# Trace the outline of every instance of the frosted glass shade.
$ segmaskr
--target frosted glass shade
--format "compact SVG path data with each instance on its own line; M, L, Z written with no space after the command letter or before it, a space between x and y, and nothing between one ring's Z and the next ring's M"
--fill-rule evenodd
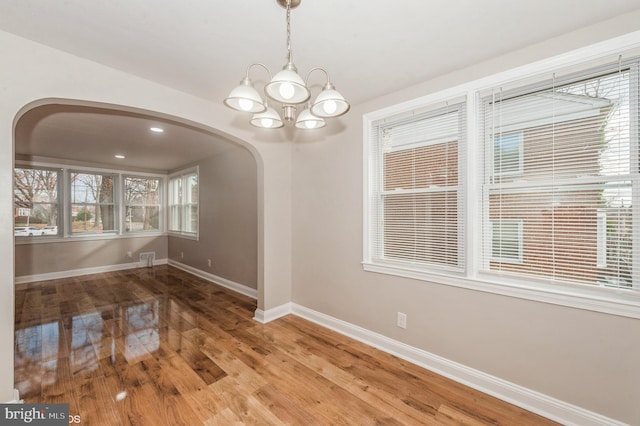
M257 127L264 128L278 128L283 127L284 123L276 111L272 108L268 107L266 111L259 113L255 114L251 120L251 124Z
M265 92L271 99L284 104L298 104L307 101L310 97L310 92L303 80L297 73L294 67L290 64L284 69L277 73L265 87Z
M297 128L310 130L320 128L325 126L326 122L322 118L314 116L308 107L301 112L296 121L295 125Z
M255 89L249 80L244 80L231 91L228 97L224 100L224 104L232 109L244 112L257 113L264 112L267 108L259 93Z
M341 94L333 88L328 88L326 87L318 96L311 107L311 113L318 117L327 118L336 117L344 114L349 110L350 106Z

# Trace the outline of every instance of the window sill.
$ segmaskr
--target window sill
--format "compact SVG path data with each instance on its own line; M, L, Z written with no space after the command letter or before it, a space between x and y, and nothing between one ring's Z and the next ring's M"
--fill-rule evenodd
M640 293L629 290L613 289L598 287L593 289L582 286L550 282L529 282L511 277L507 277L490 274L481 274L476 278L434 273L388 264L384 264L362 261L364 271L379 273L420 280L440 284L539 302L638 319L640 319Z
M151 232L147 233L123 234L91 234L67 236L47 236L25 237L14 237L14 243L17 245L41 244L52 243L67 243L87 241L107 240L118 239L140 238L144 238L166 236L168 233L160 232Z
M199 239L199 235L197 234L191 234L181 233L169 231L168 234L169 237L173 237L185 239L198 241Z

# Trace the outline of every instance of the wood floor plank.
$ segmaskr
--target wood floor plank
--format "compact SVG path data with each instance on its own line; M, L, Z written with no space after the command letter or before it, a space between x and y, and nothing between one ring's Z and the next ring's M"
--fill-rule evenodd
M166 265L18 285L15 300L15 385L26 403L70 403L70 414L80 416L82 425L220 425L243 424L270 425L449 425L551 425L555 423L457 383L415 365L295 316L287 316L267 324L254 322L255 300L208 282L178 269Z
M285 424L294 425L307 425L320 424L321 420L314 416L308 411L298 404L285 392L271 383L259 388L254 394L257 400L261 402L266 407Z
M302 346L296 345L295 342L287 341L286 333L282 333L274 343L276 347L282 349L299 362L346 390L353 395L370 405L378 408L403 424L419 423L422 419L421 412L416 412L415 407L405 403L394 393L387 392L373 385L362 378L354 375L332 363L328 360L305 350Z

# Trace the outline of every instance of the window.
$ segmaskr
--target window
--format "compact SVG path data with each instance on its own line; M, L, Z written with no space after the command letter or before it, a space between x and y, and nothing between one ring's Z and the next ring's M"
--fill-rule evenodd
M160 175L137 176L89 168L70 170L58 165L32 165L26 162L14 168L14 236L30 238L19 238L20 244L43 241L47 238L31 238L35 237L64 238L90 235L101 238L105 236L115 237L124 234L136 234L143 235L150 232L162 232L165 226L164 211L166 203L162 193L165 182L164 176ZM197 194L197 188L189 194Z
M156 232L160 230L160 216L161 206L160 189L161 180L157 178L127 176L124 179L125 232L129 233L140 232Z
M522 262L522 220L491 220L492 232L492 251L491 260L503 262Z
M435 107L424 113L374 122L371 148L376 166L372 169L370 199L372 207L372 236L371 255L374 262L402 265L419 265L456 270L464 270L463 234L463 206L462 177L459 171L459 163L464 156L465 114L465 104L461 101Z
M169 180L169 231L176 234L187 236L197 236L198 228L198 168L172 175Z
M637 116L638 102L636 98L631 112L630 93L633 85L637 93L637 72L628 65L622 67L617 63L608 68L602 68L550 81L533 87L516 88L507 93L497 89L483 98L482 103L484 149L487 160L493 160L494 165L485 170L483 181L484 226L493 226L492 239L492 250L482 258L482 270L523 277L550 279L584 284L628 288L632 287L633 241L633 206L639 202L635 197L640 182L638 173L637 140L630 140L631 130L638 125L631 122L631 116ZM518 262L513 261L516 254L515 223L521 223L522 253ZM497 239L504 245L498 250L495 245ZM509 222L512 229L504 228Z
M507 175L518 175L522 173L523 140L521 132L507 134L499 134L494 137L494 172L496 176Z
M70 176L71 220L71 234L113 233L117 233L115 194L115 185L116 177L112 174L103 174L83 172L70 172Z
M14 169L14 236L21 236L59 235L59 186L61 171L55 169L18 167Z
M627 56L624 45L634 52L640 41L639 35L632 42L619 40L484 78L364 115L364 194L363 270L389 274L532 300L640 318L640 72L640 57ZM580 63L575 60L579 56L595 59L592 63Z

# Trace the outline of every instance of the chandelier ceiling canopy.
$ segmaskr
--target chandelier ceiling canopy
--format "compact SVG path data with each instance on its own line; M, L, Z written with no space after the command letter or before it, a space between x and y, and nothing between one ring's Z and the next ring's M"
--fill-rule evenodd
M290 10L300 5L301 0L276 0L278 4L286 9L287 62L281 71L272 76L268 68L263 63L254 63L248 66L245 76L237 87L233 89L224 101L225 105L235 110L254 114L250 122L254 126L265 128L279 128L284 126L285 122L295 122L295 127L303 129L313 129L325 126L325 118L331 118L341 116L349 110L350 105L331 82L327 70L321 67L312 68L303 80L293 62L291 42ZM264 99L254 87L253 83L249 76L250 72L253 67L261 67L268 72L270 81L264 86ZM311 92L308 86L309 77L315 71L320 71L324 73L326 81L321 91L312 103L310 102ZM269 101L281 104L282 116L270 105ZM296 117L297 105L307 103L302 112Z

